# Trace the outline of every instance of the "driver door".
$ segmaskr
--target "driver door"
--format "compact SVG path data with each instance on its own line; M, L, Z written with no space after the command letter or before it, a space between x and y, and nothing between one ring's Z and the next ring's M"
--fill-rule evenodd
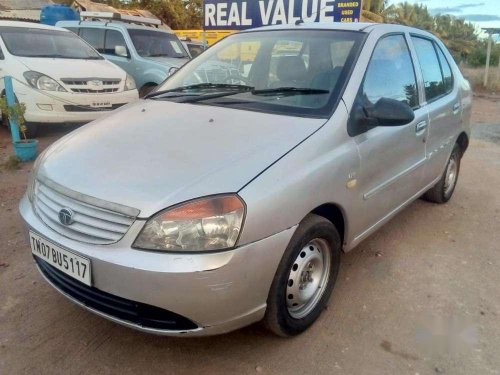
M104 49L102 53L106 59L112 62L117 65L131 75L135 75L133 64L130 57L130 52L128 48L125 40L122 33L117 30L113 30L107 29L105 35ZM115 50L117 46L125 47L127 56L123 56L117 55Z
M357 210L360 214L356 219L355 240L360 240L386 221L396 210L413 197L423 188L423 174L426 157L426 147L428 116L427 110L419 108L419 100L416 75L405 34L391 34L381 38L375 47L356 101L372 106L381 98L390 98L405 102L413 108L416 117L410 124L399 126L377 126L355 135L354 139L358 147L361 163L357 184Z

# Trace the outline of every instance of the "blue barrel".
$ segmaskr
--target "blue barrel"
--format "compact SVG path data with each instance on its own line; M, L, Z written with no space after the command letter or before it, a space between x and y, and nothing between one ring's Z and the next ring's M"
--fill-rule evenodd
M58 4L48 5L43 7L41 11L40 23L54 26L58 21L69 20L80 20L79 13L75 10L67 6Z

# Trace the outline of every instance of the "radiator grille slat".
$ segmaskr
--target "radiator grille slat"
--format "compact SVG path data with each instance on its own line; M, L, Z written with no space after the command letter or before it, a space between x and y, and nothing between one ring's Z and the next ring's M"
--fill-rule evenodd
M35 184L34 205L35 211L45 224L57 232L66 237L82 242L94 244L110 244L119 241L125 234L133 223L135 218L90 205L60 193L38 181ZM73 223L69 225L63 225L59 219L59 212L64 208L69 208L73 213Z
M120 79L94 78L64 78L60 80L73 92L76 93L111 93L119 91L120 87L121 81Z

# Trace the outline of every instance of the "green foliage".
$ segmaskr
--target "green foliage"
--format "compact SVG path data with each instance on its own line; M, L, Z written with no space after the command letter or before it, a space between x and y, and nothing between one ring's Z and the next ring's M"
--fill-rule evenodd
M16 122L24 138L27 139L26 134L27 127L26 129L26 123L24 115L26 111L26 105L23 103L16 103L12 106L8 106L7 101L5 96L0 99L0 111L2 114L2 116L7 116L7 118L12 119Z
M467 65L474 67L481 67L485 66L486 62L487 52L487 40L476 43L467 57L466 61ZM498 66L500 57L500 44L492 44L491 56L490 61L490 66Z
M20 158L16 156L9 156L5 162L1 164L0 165L2 167L6 169L7 170L16 170L20 168L21 162L22 162Z
M383 22L400 24L419 28L433 33L443 41L458 62L467 60L469 55L478 47L479 41L474 25L471 23L450 15L440 15L432 16L425 5L421 4L414 4L407 1L400 3L387 6L387 1L383 0L365 0L363 3L363 11L362 15L366 19L378 22Z
M132 0L126 5L117 5L114 1L110 1L108 4L118 8L139 9L144 9L149 11L162 20L173 29L200 29L202 22L202 0Z

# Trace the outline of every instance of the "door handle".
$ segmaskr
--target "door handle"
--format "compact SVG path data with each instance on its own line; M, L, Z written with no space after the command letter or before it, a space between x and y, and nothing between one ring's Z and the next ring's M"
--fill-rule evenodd
M427 121L424 120L416 124L416 126L415 130L417 135L420 135L426 130L427 126Z
M461 106L460 103L455 103L453 107L453 113L456 114L459 110Z

